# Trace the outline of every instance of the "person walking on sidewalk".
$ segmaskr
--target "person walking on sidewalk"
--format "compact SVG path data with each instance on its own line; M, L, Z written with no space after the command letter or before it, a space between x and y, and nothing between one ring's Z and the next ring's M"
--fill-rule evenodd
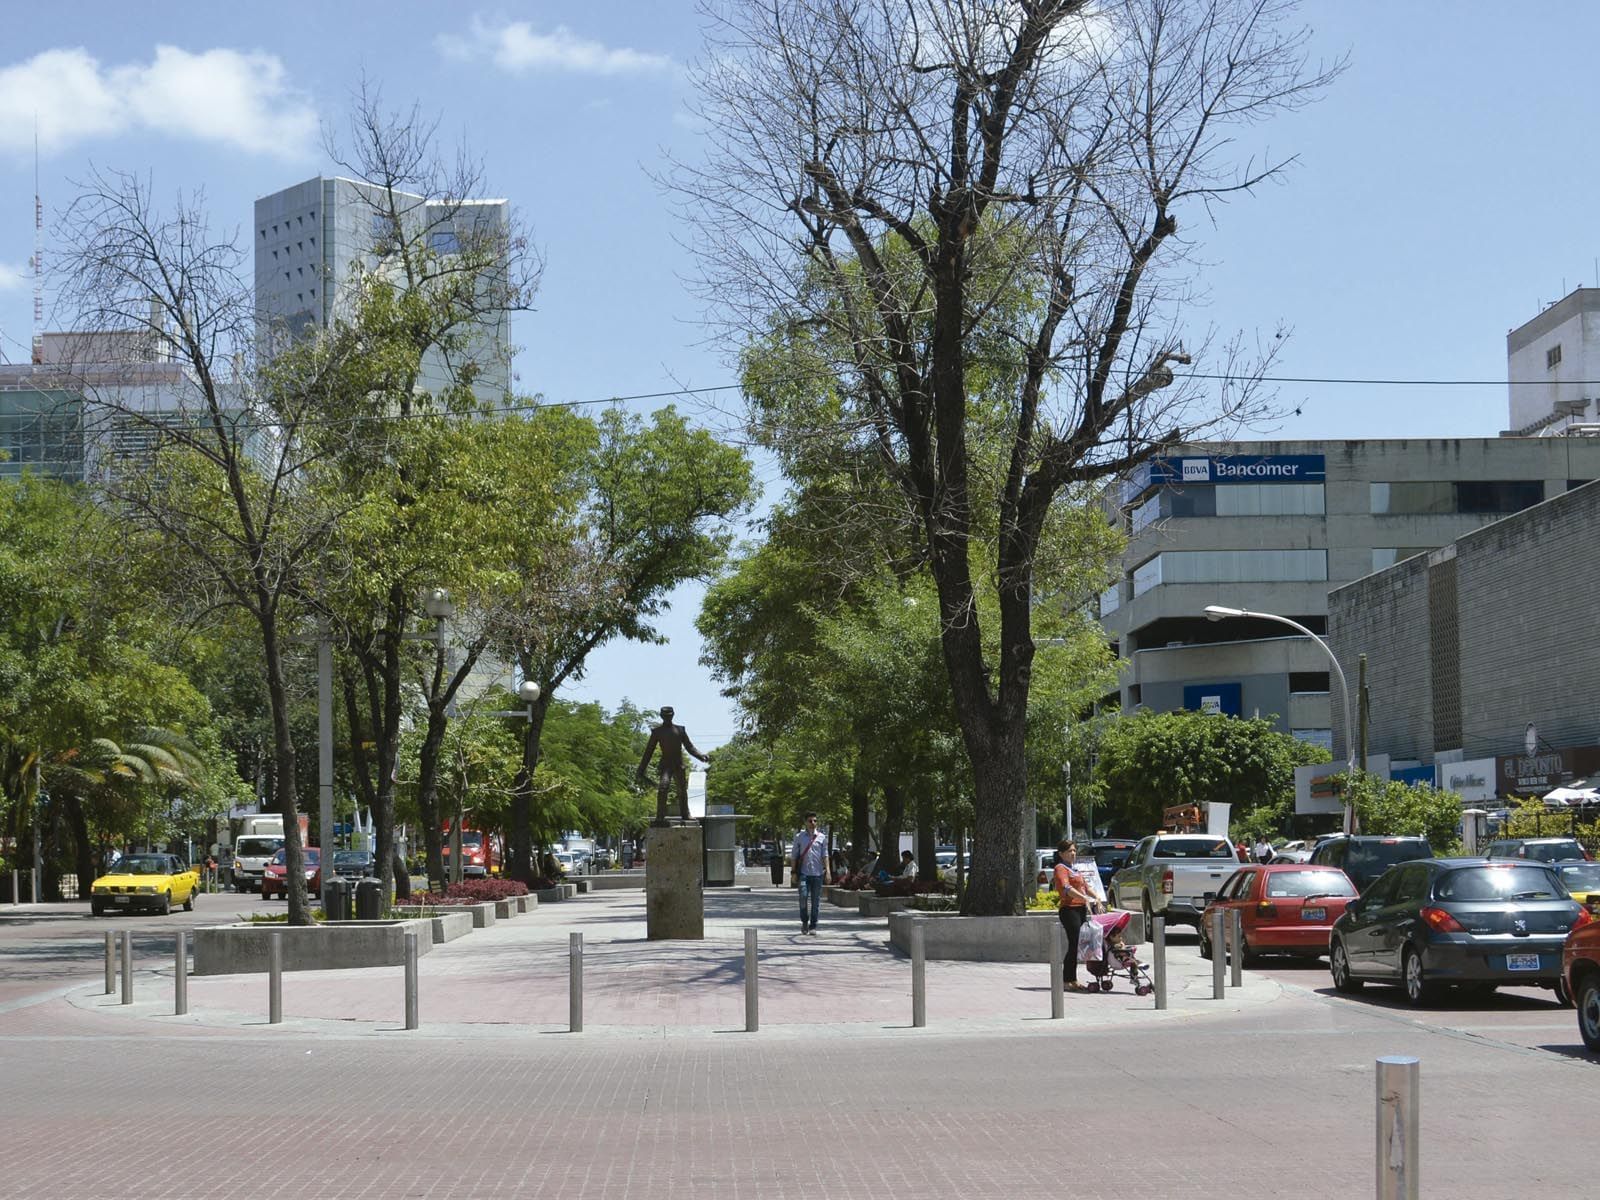
M1052 889L1059 894L1058 917L1066 933L1066 949L1064 961L1065 991L1081 992L1085 990L1077 979L1079 938L1081 929L1088 916L1094 897L1087 879L1076 868L1077 847L1071 839L1063 839L1058 846Z
M805 830L795 837L790 856L799 887L799 899L802 934L815 934L820 910L821 891L825 879L829 848L827 838L818 830L818 818L816 812L807 812L805 816Z

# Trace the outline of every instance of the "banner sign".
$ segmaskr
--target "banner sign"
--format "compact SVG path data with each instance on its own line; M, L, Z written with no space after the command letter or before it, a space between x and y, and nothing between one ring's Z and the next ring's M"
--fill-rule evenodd
M1325 455L1256 456L1250 455L1219 455L1152 459L1149 464L1148 484L1304 483L1325 481Z
M1437 764L1438 786L1443 790L1457 793L1463 801L1482 802L1494 799L1496 795L1497 761L1493 758L1481 758L1469 760Z

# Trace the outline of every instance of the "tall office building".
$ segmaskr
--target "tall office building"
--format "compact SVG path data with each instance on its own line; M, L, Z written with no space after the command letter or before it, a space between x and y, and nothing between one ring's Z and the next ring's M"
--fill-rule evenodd
M423 247L446 262L466 246L498 256L499 264L480 282L486 305L456 346L427 354L419 387L433 392L459 378L462 365L472 363L474 392L484 401L499 402L510 389L510 314L492 299L505 274L504 250L509 234L509 201L502 199L470 199L443 203L404 193L394 194L400 227L397 231L386 193L371 184L340 177L316 177L255 201L255 295L261 322L261 350L266 356L312 327L325 327L351 307L354 287L363 274L392 274L397 238Z
M1153 461L1124 489L1124 510L1129 536L1122 581L1101 598L1102 622L1127 662L1119 691L1122 711L1195 709L1273 718L1282 730L1334 750L1332 705L1339 702L1327 656L1315 643L1271 621L1233 618L1213 623L1203 615L1211 604L1275 614L1325 634L1331 589L1453 541L1472 530L1600 477L1600 440L1581 437L1495 438L1203 444L1184 447Z

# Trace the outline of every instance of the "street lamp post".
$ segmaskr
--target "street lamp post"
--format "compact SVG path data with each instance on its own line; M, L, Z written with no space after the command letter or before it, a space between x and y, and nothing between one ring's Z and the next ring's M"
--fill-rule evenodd
M1364 769L1364 763L1358 768L1355 755L1354 729L1351 718L1350 696L1346 678L1336 657L1326 642L1312 631L1299 623L1280 615L1211 604L1205 608L1204 613L1208 620L1215 622L1231 618L1253 618L1278 623L1291 628L1313 641L1327 656L1340 687L1345 725L1347 747L1347 773L1352 784L1358 769ZM1345 833L1353 833L1354 819L1353 805L1347 787L1344 802L1343 824Z
M514 810L517 815L514 821L513 838L513 866L520 868L524 866L532 873L531 859L526 865L515 860L528 839L529 831L525 828L526 816L531 806L532 788L532 769L528 762L528 743L525 735L523 763L515 782ZM518 688L518 698L525 702L526 708L492 711L486 715L498 717L526 719L530 735L534 726L536 705L541 695L540 685L535 680L525 680Z

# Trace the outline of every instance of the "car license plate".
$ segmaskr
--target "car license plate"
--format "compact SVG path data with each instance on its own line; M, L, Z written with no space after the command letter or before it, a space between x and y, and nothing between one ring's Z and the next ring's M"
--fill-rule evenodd
M1540 969L1540 956L1536 954L1508 954L1507 959L1507 969L1511 971L1536 971Z
M114 902L118 904L126 904L130 902L131 897L124 895L120 895L113 897Z
M1309 921L1322 921L1326 919L1326 908L1316 907L1318 908L1303 908L1302 913L1302 919Z

